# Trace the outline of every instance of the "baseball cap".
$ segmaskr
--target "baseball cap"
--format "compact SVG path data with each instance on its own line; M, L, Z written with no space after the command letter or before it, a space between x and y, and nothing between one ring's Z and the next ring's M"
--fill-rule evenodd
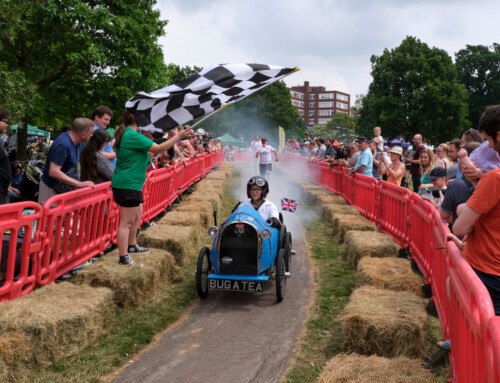
M429 176L431 180L435 180L438 178L447 176L447 170L442 167L436 167L432 169L429 175Z
M458 165L454 164L449 166L447 170L447 179L451 180L456 179L457 173L457 166Z
M337 147L335 146L340 146L340 143L339 142L335 140L332 145L332 146Z
M368 138L367 138L363 136L359 137L354 141L359 142L369 142Z

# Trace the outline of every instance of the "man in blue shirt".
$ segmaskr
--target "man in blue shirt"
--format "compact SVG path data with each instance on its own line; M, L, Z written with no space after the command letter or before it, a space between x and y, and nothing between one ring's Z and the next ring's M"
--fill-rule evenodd
M94 123L94 131L97 129L101 129L105 130L109 124L113 114L110 108L106 106L100 106L96 108L92 114L92 119ZM116 154L113 149L110 140L106 145L100 153L107 159L110 161L110 162L114 169L116 165Z
M359 173L373 178L373 156L371 151L369 147L369 140L365 137L359 137L356 141L358 144L361 153L353 169L348 173L352 175L355 173Z
M71 186L75 188L94 187L94 183L90 181L86 181L82 182L68 175L70 171L77 172L80 157L80 153L84 145L81 144L88 142L93 132L93 123L90 119L84 118L76 118L73 123L70 131L64 133L57 137L52 144L48 152L46 161L39 187L39 191L38 202L43 205L49 198L58 194L55 189L57 182Z

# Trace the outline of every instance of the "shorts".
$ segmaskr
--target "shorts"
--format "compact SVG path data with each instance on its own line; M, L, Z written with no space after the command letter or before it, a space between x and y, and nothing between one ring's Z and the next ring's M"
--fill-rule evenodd
M143 196L142 191L140 191L129 189L112 188L114 199L117 204L122 207L138 207L143 202Z
M270 163L266 164L259 164L260 175L263 176L267 175L266 174L266 171L272 171L272 164Z

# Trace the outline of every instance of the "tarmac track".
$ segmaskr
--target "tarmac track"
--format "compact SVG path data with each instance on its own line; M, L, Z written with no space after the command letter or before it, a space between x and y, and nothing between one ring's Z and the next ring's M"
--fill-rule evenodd
M294 240L303 237L298 219L295 215L288 213L284 222L293 227L293 248L297 251L292 260L292 277L287 280L286 297L281 303L277 303L274 281L268 283L263 293L252 293L215 291L211 290L208 297L192 310L188 317L161 336L155 345L139 356L138 360L129 365L112 381L120 383L213 382L277 382L281 374L289 367L291 358L306 319L313 287L310 277L309 257L302 240ZM272 198L275 203L280 199Z

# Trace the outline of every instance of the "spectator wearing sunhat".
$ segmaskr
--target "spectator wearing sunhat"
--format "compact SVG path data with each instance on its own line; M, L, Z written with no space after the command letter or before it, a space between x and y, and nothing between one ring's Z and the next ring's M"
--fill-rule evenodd
M348 172L352 175L355 173L359 173L373 178L373 156L371 151L369 147L369 140L363 136L356 139L356 144L357 142L361 153L353 169Z
M405 165L401 162L401 158L403 154L403 149L399 146L393 146L389 151L390 161L385 155L381 155L378 170L380 175L387 175L387 182L391 183L395 185L400 186L405 173Z

